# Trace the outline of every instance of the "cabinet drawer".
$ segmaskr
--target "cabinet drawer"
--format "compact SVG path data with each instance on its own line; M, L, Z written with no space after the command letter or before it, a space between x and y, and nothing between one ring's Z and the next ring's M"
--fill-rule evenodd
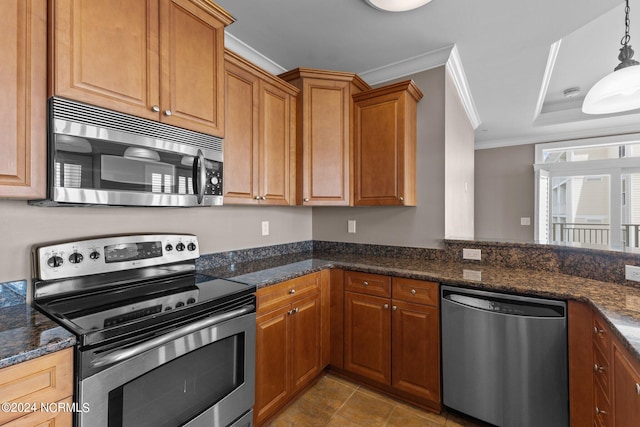
M315 293L320 292L320 272L303 276L261 289L256 292L257 308L257 313L265 313L276 308L282 304L288 304Z
M424 304L434 306L438 306L439 296L438 291L439 287L438 283L425 281L394 277L392 280L392 294L394 299L397 299L412 303Z
M610 405L608 400L605 395L601 387L596 383L594 386L594 418L595 424L599 426L604 427L612 426L611 417Z
M345 274L345 290L360 293L384 297L391 297L391 278L387 276L374 274L350 271L346 271Z
M593 342L599 347L603 354L608 355L610 354L611 344L611 335L610 331L608 327L604 322L604 321L598 314L593 317Z
M73 395L73 357L72 348L63 350L5 368L0 371L0 402L10 402L35 404L39 407L40 403L48 403L55 402ZM13 412L0 412L0 424L17 418L26 414Z
M601 351L598 346L593 346L594 379L597 384L599 384L606 397L609 398L610 382L610 364L608 359Z

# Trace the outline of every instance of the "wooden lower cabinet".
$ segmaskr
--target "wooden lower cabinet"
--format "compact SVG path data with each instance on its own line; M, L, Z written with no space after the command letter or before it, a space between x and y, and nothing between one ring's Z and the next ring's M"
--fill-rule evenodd
M344 368L348 371L381 383L390 384L391 378L391 321L390 300L385 298L351 292L345 292L345 347Z
M329 302L328 297L329 271L325 270L261 289L257 293L256 376L256 390L254 410L254 424L260 425L274 415L288 402L315 379L329 362Z
M569 318L569 361L570 383L570 405L571 427L593 426L600 427L623 427L640 426L640 364L632 357L618 338L613 335L611 330L602 316L584 303L570 301L568 306Z
M73 350L70 348L49 354L9 367L0 370L0 402L33 405L37 410L32 412L20 411L0 411L0 425L13 427L22 426L41 426L72 427L72 411L66 410L44 412L39 410L41 405L62 405L66 403L71 408L73 389Z
M360 379L370 380L371 384L410 401L437 411L441 410L440 381L439 310L438 283L352 272L345 272L344 315L344 371L355 375ZM390 297L378 296L387 293Z

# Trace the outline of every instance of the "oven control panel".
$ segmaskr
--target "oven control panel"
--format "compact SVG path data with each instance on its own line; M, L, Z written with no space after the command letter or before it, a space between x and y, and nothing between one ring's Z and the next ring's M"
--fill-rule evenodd
M196 235L182 234L146 234L142 235L131 235L113 236L34 247L32 253L34 278L42 280L51 280L69 278L169 264L182 261L194 260L199 257L199 247Z

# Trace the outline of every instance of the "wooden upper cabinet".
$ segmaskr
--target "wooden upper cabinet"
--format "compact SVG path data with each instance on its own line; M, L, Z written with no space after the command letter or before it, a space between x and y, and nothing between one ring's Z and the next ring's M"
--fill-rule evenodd
M226 51L225 58L224 85L226 90L225 111L227 118L226 133L224 143L225 163L224 204L255 204L288 205L294 203L296 187L295 172L297 146L295 139L296 113L295 104L298 91L295 87L281 80L230 51Z
M224 133L223 47L225 26L233 22L232 16L208 0L146 0L133 2L122 0L55 0L50 7L53 33L49 40L52 51L50 93L55 95L222 137Z
M0 98L0 125L2 130L0 140L0 198L45 198L46 187L46 79L47 4L46 0L8 0L2 2L3 12L0 17L0 37L2 41L2 48L0 52L0 90L3 94Z
M399 205L416 206L416 138L417 102L424 96L413 81L405 81L354 95L355 109L355 137L354 152L355 174L354 205L360 206Z
M353 193L352 175L353 105L352 95L372 88L354 73L348 73L313 69L297 68L279 76L301 90L297 105L297 138L302 144L302 164L298 165L298 180L302 182L296 195L297 203L311 206L328 205L351 205Z

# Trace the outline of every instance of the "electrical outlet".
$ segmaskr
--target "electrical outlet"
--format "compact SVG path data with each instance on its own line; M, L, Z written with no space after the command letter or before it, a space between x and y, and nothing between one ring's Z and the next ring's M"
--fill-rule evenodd
M481 250L479 249L471 249L463 248L463 259L470 260L481 260Z
M640 282L640 267L629 265L625 265L625 279L633 281Z
M262 221L261 225L262 227L262 236L266 236L269 235L269 221Z
M520 220L521 225L525 225L527 226L531 225L531 222L530 217L521 217Z
M463 269L463 279L477 281L481 281L482 279L482 275L481 271Z
M356 220L348 220L348 233L356 233Z

